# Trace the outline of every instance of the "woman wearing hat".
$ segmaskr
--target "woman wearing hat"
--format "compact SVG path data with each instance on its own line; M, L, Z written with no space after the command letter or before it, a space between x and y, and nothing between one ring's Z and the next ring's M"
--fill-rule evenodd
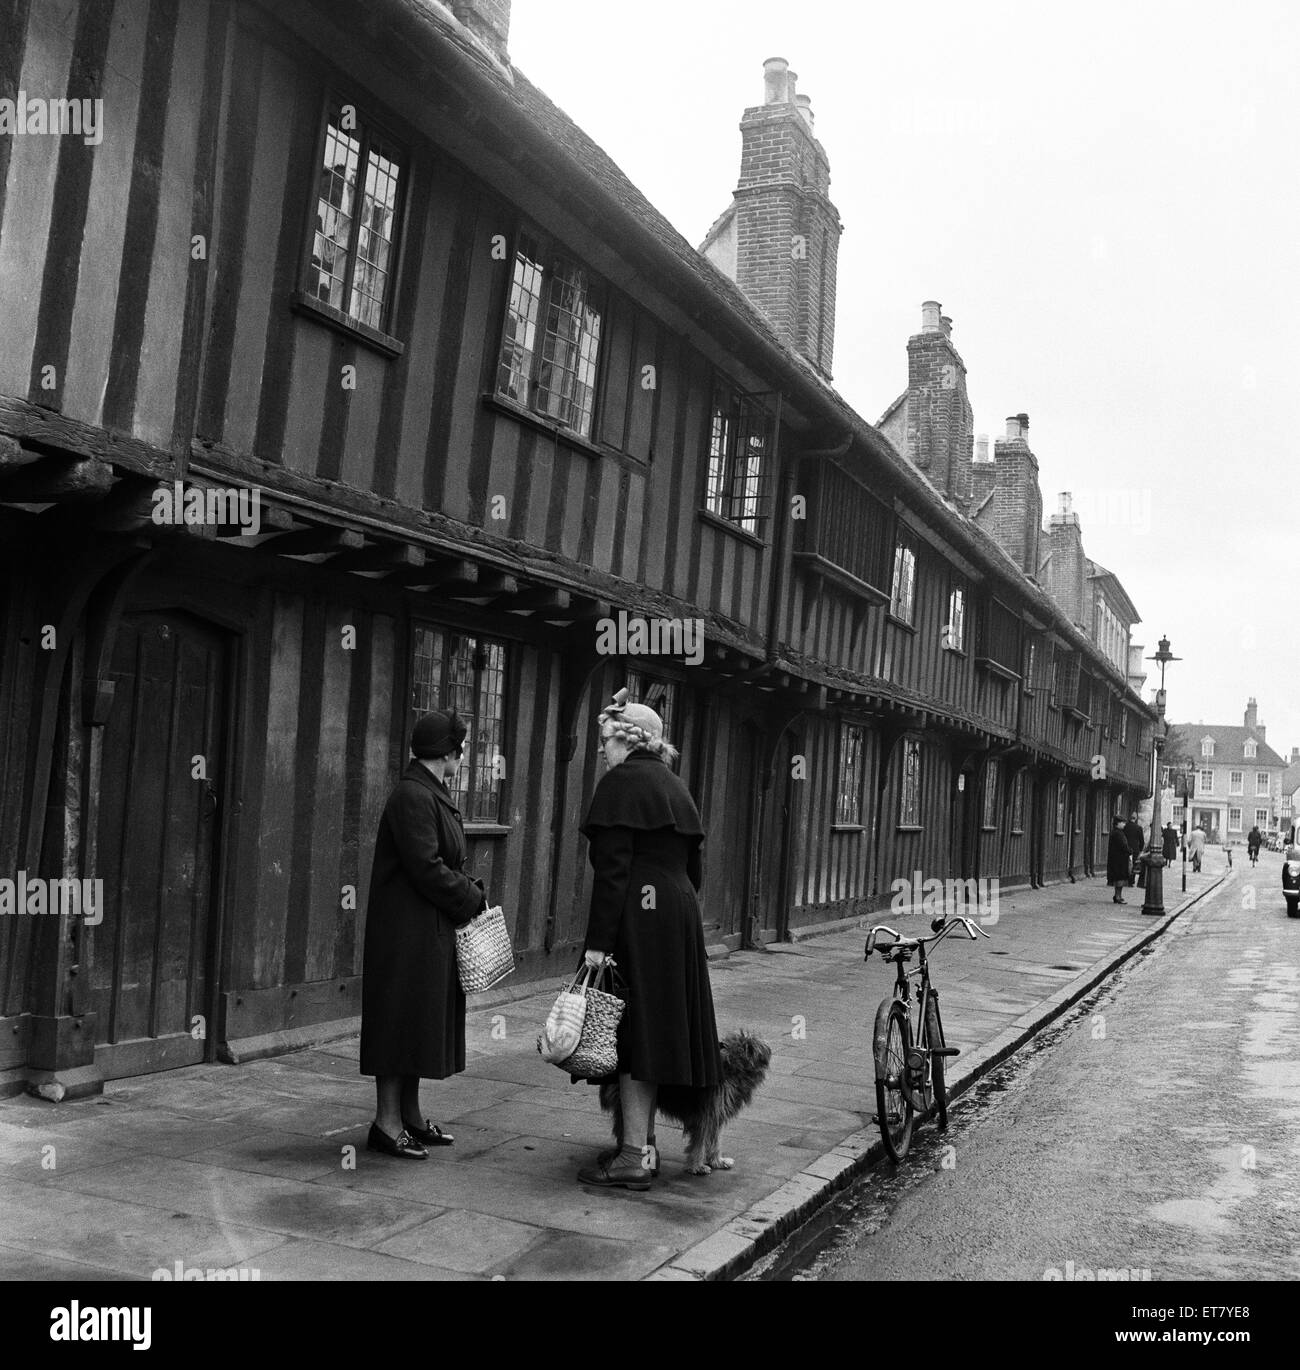
M482 884L464 873L467 845L461 817L448 787L460 764L466 727L454 713L433 712L418 719L411 738L412 760L387 802L379 826L371 878L365 935L360 1070L376 1077L377 1111L367 1142L367 1148L405 1159L427 1159L426 1146L452 1145L453 1138L423 1116L419 1102L420 1078L441 1079L465 1069L465 998L457 975L454 932L487 906Z
M582 832L588 837L594 881L585 951L586 962L598 968L611 953L628 985L628 1004L619 1030L619 1086L624 1125L623 1152L603 1155L578 1173L579 1183L649 1190L655 1164L646 1144L652 1135L657 1086L712 1087L721 1081L721 1064L698 895L701 879L700 847L704 836L698 811L685 783L668 768L677 751L664 740L661 717L643 704L628 703L625 688L599 716L601 748L608 769L596 788Z

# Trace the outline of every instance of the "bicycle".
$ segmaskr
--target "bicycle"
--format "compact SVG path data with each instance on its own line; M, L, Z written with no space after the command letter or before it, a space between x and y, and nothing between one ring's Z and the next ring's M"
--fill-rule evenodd
M879 949L883 960L896 964L896 980L891 995L880 1004L875 1018L873 1042L878 1123L887 1153L895 1163L902 1161L909 1150L915 1114L928 1114L933 1100L941 1129L947 1125L947 1097L943 1060L958 1055L960 1049L945 1044L938 1002L938 991L931 985L926 952L962 924L971 940L991 936L969 918L946 919L941 916L931 920L932 937L907 938L884 924L870 928L863 960ZM911 978L918 978L915 1029L908 1014L912 1004ZM877 933L889 933L895 941L877 948ZM920 959L915 969L903 970L915 952Z

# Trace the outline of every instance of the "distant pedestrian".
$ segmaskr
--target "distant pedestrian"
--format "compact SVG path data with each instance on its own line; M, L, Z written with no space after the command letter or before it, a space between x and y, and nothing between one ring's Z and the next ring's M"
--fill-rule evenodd
M454 713L433 712L416 722L410 743L413 758L385 805L376 841L365 928L360 1073L376 1077L377 1113L367 1141L367 1148L405 1159L427 1159L426 1146L450 1146L453 1137L422 1115L419 1100L420 1079L442 1079L466 1069L465 998L457 973L454 930L487 907L483 886L464 871L467 845L461 817L449 787L461 762L466 726Z
M1129 880L1132 857L1121 814L1117 813L1114 817L1109 836L1107 860L1107 882L1114 887L1113 903L1127 903L1121 892Z
M1179 832L1170 821L1164 826L1163 833L1162 854L1166 864L1176 860L1179 848Z
M1262 835L1256 824L1249 832L1247 842L1249 856L1252 866L1257 864L1259 852L1263 841Z
M1189 855L1192 861L1194 871L1198 873L1201 871L1202 858L1206 843L1206 835L1203 829L1198 824L1189 834L1187 844Z
M1137 811L1132 811L1129 820L1124 826L1124 830L1132 860L1128 884L1132 886L1136 883L1139 867L1138 860L1145 846L1145 834L1139 821Z

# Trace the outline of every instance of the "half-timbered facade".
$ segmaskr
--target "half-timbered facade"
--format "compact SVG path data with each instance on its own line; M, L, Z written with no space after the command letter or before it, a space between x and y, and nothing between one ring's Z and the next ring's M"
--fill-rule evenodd
M94 912L10 906L0 918L0 1088L81 1094L108 1078L218 1057L241 1060L356 1023L371 844L417 712L453 704L471 721L460 791L474 870L510 916L523 980L567 969L584 933L587 874L579 816L596 780L595 712L624 683L663 712L709 831L703 904L711 941L736 946L886 906L899 876L981 876L1036 883L1090 873L1116 801L1146 790L1151 715L1114 667L994 537L828 387L829 307L811 361L727 278L674 232L593 143L507 62L504 0L445 6L414 1L0 0L0 96L26 123L0 146L0 876L26 891L37 881L102 881ZM99 113L97 140L70 128L67 100Z

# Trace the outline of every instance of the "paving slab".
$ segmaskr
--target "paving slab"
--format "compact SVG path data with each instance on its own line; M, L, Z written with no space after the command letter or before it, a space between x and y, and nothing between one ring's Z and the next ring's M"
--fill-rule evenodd
M716 1279L734 1276L878 1156L871 1041L875 1008L893 979L888 967L861 959L866 926L881 921L909 934L928 929L927 913L891 910L842 928L710 961L719 1029L745 1027L763 1034L774 1050L768 1080L751 1107L728 1127L722 1148L737 1168L700 1177L685 1174L682 1132L665 1120L658 1127L662 1172L648 1194L579 1186L575 1172L609 1141L596 1090L577 1084L539 1058L534 1042L563 976L509 1003L469 1000L466 1072L422 1087L422 1110L457 1136L421 1163L396 1160L364 1150L374 1104L373 1083L358 1073L359 1039L352 1037L237 1066L210 1064L107 1084L103 1097L57 1105L25 1097L0 1101L0 1279L146 1279L158 1266L256 1267L265 1279ZM1175 887L1166 894L1166 920L1142 917L1140 890L1118 907L1098 879L1005 893L986 917L990 940L946 942L933 961L948 1038L963 1051L948 1073L955 1084L993 1067L1144 936L1158 933L1184 902ZM1202 876L1189 876L1188 901L1212 889L1224 874L1222 853L1212 853Z

